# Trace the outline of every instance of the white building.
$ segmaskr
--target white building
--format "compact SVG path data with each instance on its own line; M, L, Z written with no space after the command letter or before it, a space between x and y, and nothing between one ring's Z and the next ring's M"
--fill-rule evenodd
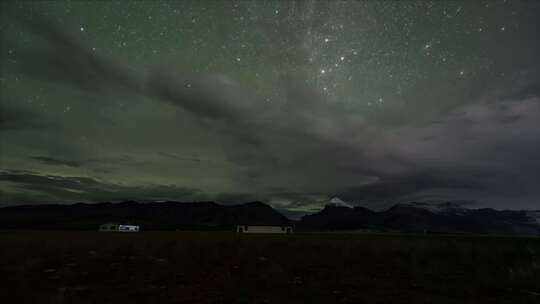
M293 232L293 227L291 226L281 226L261 225L238 225L236 231L239 233L268 233L273 234L289 234Z
M127 225L113 224L109 223L107 224L103 224L99 226L99 231L106 232L139 232L139 226L137 225Z

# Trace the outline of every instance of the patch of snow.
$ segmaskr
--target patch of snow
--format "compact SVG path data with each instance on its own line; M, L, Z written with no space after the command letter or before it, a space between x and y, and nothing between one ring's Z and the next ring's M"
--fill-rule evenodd
M353 208L353 206L349 203L344 201L337 197L333 197L333 198L329 200L329 204L337 206L344 207Z
M540 210L536 210L534 211L526 211L526 215L535 219L536 223L540 225Z

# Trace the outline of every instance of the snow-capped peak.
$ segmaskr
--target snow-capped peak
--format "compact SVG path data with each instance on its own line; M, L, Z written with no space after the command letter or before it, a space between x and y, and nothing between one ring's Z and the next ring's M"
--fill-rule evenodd
M346 207L352 208L353 206L351 204L344 201L337 197L332 197L334 198L330 199L328 203L335 206Z

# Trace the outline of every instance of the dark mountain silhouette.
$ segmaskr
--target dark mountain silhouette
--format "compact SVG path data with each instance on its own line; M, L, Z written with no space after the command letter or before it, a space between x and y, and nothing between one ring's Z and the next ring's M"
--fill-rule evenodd
M229 206L220 205L213 202L197 202L189 203L175 202L141 203L129 201L120 203L108 203L61 205L45 205L19 206L0 208L0 228L55 229L95 229L101 224L109 222L137 224L148 230L201 229L231 229L238 224L263 225L282 225L290 223L287 218L269 206L259 202L255 202Z
M329 204L319 212L304 216L298 221L292 221L268 205L260 202L254 202L235 205L221 205L214 202L160 202L140 203L132 201L119 203L108 203L59 205L39 205L17 206L0 208L0 229L82 229L95 230L101 224L110 222L139 224L144 230L172 230L183 229L212 230L232 230L237 224L258 225L295 225L298 231L353 231L358 230L393 231L419 233L471 233L494 234L540 234L540 226L534 217L529 216L532 211L516 211L487 209L466 209L449 204L443 208L434 209L414 203L396 205L385 211L377 212L361 207L349 207L337 204Z
M422 233L426 232L433 233L471 233L494 234L540 234L540 226L533 217L529 216L526 211L516 211L506 210L500 211L488 208L478 209L452 208L443 209L437 212L411 204L396 205L383 212L376 212L360 207L351 208L339 206L328 205L320 212L302 217L299 227L306 230L359 230L368 229Z
M302 229L311 230L339 230L362 229L371 228L375 227L379 224L376 219L376 213L366 208L360 207L356 207L352 208L330 204L318 213L303 216L299 225Z

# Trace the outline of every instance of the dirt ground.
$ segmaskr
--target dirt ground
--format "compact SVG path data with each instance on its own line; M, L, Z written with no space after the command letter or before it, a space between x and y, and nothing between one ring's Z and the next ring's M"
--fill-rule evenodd
M471 236L438 236L343 234L244 235L226 232L144 232L131 234L113 233L53 231L0 231L0 286L2 303L280 303L540 303L540 238L530 238Z

